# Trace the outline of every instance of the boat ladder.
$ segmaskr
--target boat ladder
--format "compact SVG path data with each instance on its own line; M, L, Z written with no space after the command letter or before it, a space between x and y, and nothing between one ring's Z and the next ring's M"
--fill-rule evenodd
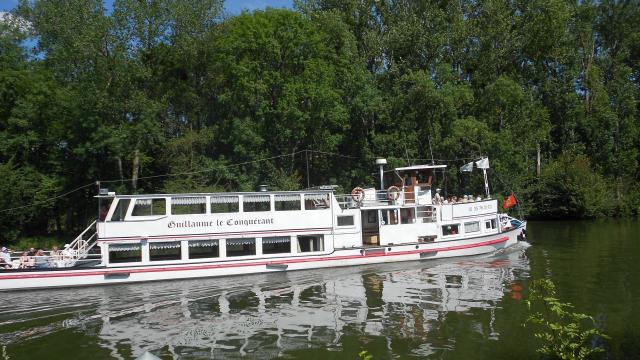
M69 244L65 244L64 249L62 252L64 259L65 267L70 267L78 265L84 262L96 261L100 259L100 255L89 253L95 246L97 242L97 236L96 221L93 221L88 227Z

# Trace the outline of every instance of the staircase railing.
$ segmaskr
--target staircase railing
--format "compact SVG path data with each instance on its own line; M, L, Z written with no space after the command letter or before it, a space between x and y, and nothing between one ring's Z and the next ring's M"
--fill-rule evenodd
M66 244L62 252L64 257L66 267L70 267L76 265L81 260L91 257L90 252L97 243L97 238L96 221L93 221L88 227L73 240L70 244Z

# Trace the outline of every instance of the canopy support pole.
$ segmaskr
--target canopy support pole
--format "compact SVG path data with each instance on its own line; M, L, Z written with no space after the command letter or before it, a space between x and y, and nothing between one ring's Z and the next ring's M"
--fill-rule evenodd
M486 192L486 196L489 200L490 197L490 194L488 181L486 168L483 168L484 181L485 191Z

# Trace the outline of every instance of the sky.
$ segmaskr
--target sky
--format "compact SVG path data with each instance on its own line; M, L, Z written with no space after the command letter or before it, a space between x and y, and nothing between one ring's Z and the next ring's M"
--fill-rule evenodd
M237 14L244 10L252 10L263 9L270 6L271 7L280 8L284 7L293 8L293 0L225 0L225 10L231 14ZM14 8L17 4L19 0L0 0L0 11L8 11ZM111 8L114 0L103 0L107 8Z

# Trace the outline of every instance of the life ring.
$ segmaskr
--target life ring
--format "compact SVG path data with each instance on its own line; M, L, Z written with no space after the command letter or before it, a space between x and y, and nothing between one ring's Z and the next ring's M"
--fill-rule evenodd
M365 196L365 191L361 187L357 187L353 189L351 193L351 196L354 201L359 204L364 200Z
M387 198L392 201L396 201L399 198L400 194L400 189L396 186L392 186L388 188L387 193Z

